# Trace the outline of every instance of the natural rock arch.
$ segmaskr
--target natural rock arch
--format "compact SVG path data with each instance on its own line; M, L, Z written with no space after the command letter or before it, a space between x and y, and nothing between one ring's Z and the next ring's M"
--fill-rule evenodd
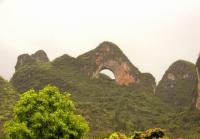
M109 42L103 42L95 49L78 57L78 59L82 61L84 63L83 70L89 75L93 78L98 78L101 71L105 69L112 71L115 77L115 81L120 85L127 85L132 84L139 83L139 75L140 73L138 69L132 65L130 61L128 59L118 47L118 46L113 43Z
M110 79L115 80L115 76L113 72L114 71L112 71L109 69L102 69L100 72L100 74L103 74L109 77Z
M120 85L129 85L131 83L135 83L136 81L136 80L132 74L131 76L130 69L130 68L128 64L127 63L123 63L113 60L108 60L108 61L101 63L93 74L92 77L94 78L98 78L99 76L99 74L102 70L107 69L113 72L115 79L116 82Z
M107 69L113 72L114 76L115 76L115 80L118 85L124 85L129 86L127 85L141 84L147 86L153 90L153 89L155 85L155 81L154 77L150 74L144 73L146 74L141 73L129 60L126 56L117 45L111 42L109 42L105 41L105 42L100 43L98 47L82 55L77 58L81 63L83 63L81 70L88 75L93 78L99 78L99 74L102 70Z

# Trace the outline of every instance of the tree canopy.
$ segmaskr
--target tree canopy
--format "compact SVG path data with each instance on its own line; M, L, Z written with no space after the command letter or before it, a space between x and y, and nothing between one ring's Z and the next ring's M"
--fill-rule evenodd
M8 138L13 139L37 139L41 138L46 139L81 139L85 137L89 129L88 125L84 118L80 115L75 115L75 106L73 102L70 98L70 94L65 92L61 93L57 87L52 86L48 86L38 92L34 90L30 90L26 92L21 95L19 101L15 104L13 114L13 118L9 121L5 123L4 128L5 133Z

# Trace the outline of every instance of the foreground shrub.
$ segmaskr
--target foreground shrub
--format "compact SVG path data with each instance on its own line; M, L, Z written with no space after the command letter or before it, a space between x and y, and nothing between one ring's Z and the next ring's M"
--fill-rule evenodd
M149 129L143 132L134 132L134 135L131 137L134 139L168 139L168 137L167 137L165 132L163 132L165 131L159 128L152 128L154 129Z
M82 116L74 114L75 108L74 103L70 99L70 94L63 93L61 94L58 88L52 86L48 86L38 92L31 90L21 95L19 100L14 107L14 113L13 118L9 121L5 123L4 128L5 133L9 139L15 139L81 139L85 137L89 129L88 125Z
M108 139L128 139L128 137L125 137L127 136L121 133L115 132L116 133L112 133Z
M155 128L153 129L148 129L147 131L141 132L135 131L131 137L128 137L125 135L124 134L115 132L116 133L111 134L109 138L107 139L169 139L166 135L166 133L164 132L165 131L159 128Z

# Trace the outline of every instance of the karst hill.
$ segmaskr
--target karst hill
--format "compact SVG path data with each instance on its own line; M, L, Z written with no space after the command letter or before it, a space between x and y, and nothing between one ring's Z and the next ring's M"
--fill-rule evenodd
M91 127L90 134L91 137L98 136L104 136L114 131L123 131L127 133L131 133L133 129L138 130L144 130L149 128L158 127L166 129L169 134L178 137L183 137L200 136L200 130L199 126L200 120L200 94L199 90L198 77L200 69L200 57L196 64L183 60L179 60L173 63L166 72L161 81L156 85L155 79L151 73L143 73L136 67L130 61L117 45L111 42L106 41L101 43L94 49L75 58L67 54L65 54L51 61L49 59L46 53L42 50L37 51L35 54L23 54L19 56L15 67L16 71L8 84L15 90L14 94L17 95L22 93L32 88L36 90L42 89L46 85L51 84L57 86L63 91L70 92L78 110L86 119ZM105 69L107 69L113 72L115 79L113 80L106 75L100 72ZM0 116L4 116L6 114L0 109L1 114ZM8 102L9 107L12 107L13 103ZM8 115L10 115L10 109L8 109ZM18 99L14 97L13 102ZM12 96L7 94L8 98Z

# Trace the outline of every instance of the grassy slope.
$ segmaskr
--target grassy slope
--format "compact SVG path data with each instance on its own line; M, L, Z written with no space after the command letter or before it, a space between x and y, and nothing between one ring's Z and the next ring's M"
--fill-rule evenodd
M178 136L182 135L184 136L189 135L196 136L200 136L198 127L200 119L200 113L189 108L183 112L178 112L175 107L170 107L164 103L151 92L147 89L140 86L128 87L121 87L115 84L115 82L104 75L101 75L101 78L92 80L87 76L83 74L78 70L83 66L81 62L67 55L65 55L51 62L44 64L38 63L33 65L25 66L19 69L12 78L11 83L21 92L31 88L39 89L44 87L47 84L52 84L57 86L64 90L72 92L72 98L76 101L78 112L84 115L89 122L91 129L90 136L102 136L116 130L120 130L129 133L134 129L137 130L144 130L151 127L159 127L167 129L171 133Z

